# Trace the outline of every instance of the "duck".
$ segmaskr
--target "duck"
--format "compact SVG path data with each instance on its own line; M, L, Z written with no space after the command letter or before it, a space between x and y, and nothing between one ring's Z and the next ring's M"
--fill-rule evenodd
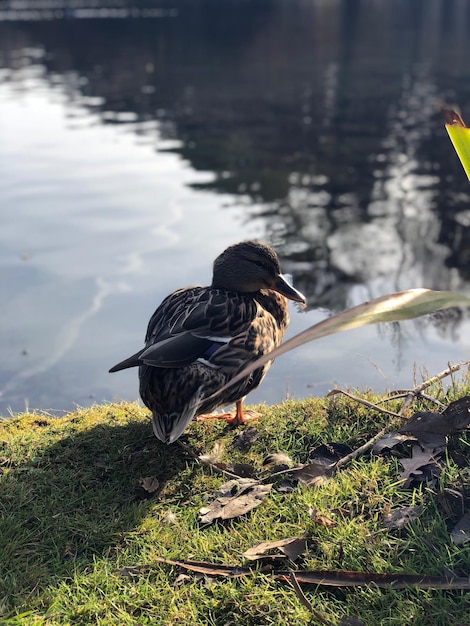
M153 432L164 444L171 444L179 438L193 419L218 417L236 425L245 423L255 416L243 410L242 403L246 395L258 387L271 365L271 361L256 369L228 388L220 389L232 378L244 368L279 345L289 322L288 299L305 306L305 296L292 286L281 272L279 259L272 246L250 239L229 246L214 260L211 286L194 286L178 289L165 298L150 318L145 338L145 345L136 353L115 365L108 371L115 372L134 367L139 367L139 393L144 404L152 413ZM235 413L213 414L214 409L235 404Z

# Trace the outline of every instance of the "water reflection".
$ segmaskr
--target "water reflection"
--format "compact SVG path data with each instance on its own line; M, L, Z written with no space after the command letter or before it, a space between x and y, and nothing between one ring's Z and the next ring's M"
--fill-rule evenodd
M313 308L339 309L385 292L413 287L469 289L469 186L446 136L435 104L440 100L460 103L464 119L470 119L469 47L470 13L468 2L443 0L380 2L370 0L267 2L99 2L0 2L0 103L3 121L0 164L7 173L1 192L18 213L6 215L2 226L3 264L10 272L2 282L14 304L6 308L4 338L10 350L8 362L0 367L0 387L4 389L4 406L19 407L27 396L34 406L69 406L72 401L87 403L87 394L76 387L91 388L97 399L127 396L135 383L112 382L99 373L125 353L138 348L145 322L156 302L174 287L208 277L210 261L228 242L255 235L274 243ZM10 334L21 302L26 314L20 325L25 331L32 301L48 309L47 319L30 328L31 336L41 335L34 364L24 366L22 331L14 341ZM51 132L23 123L33 139L28 142L8 134L8 124L20 131L21 106ZM434 330L450 343L463 321L457 315L446 324L440 316ZM161 265L162 259L173 268L156 279L148 267ZM307 393L314 374L294 388L298 396ZM394 342L398 371L407 346ZM343 353L344 338L330 349ZM64 381L73 381L71 394L64 392ZM31 257L27 262L10 262L23 254ZM294 318L293 329L308 325ZM18 227L24 228L22 245L18 240ZM113 346L108 333L122 339ZM48 311L51 298L57 311Z

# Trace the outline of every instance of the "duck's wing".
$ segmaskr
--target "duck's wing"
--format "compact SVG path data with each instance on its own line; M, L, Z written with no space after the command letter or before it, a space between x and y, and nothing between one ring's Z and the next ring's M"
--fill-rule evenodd
M212 356L218 349L249 329L257 314L258 308L253 299L241 294L210 288L195 287L176 291L168 296L157 309L150 320L146 336L146 346L135 354L114 366L110 371L114 372L125 368L143 365L168 368L186 366L200 359L210 365Z

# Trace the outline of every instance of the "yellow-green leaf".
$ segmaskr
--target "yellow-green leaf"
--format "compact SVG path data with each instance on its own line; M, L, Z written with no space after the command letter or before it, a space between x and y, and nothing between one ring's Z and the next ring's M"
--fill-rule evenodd
M459 306L470 306L470 297L451 291L436 291L425 289L412 289L406 291L394 293L366 302L324 320L310 327L288 340L272 351L249 365L217 391L218 394L266 363L291 350L316 339L340 332L372 324L400 321L414 318L434 312L438 310Z
M470 180L470 129L467 128L461 117L455 110L448 108L444 108L443 113L445 120L445 126L455 150L460 160L469 180Z

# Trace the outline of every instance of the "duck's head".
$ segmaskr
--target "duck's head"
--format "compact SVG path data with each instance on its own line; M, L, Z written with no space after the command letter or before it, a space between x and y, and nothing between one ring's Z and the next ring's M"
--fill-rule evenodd
M279 260L274 250L268 245L254 241L245 241L231 246L218 256L214 262L212 286L218 288L245 293L253 293L265 289L273 290L294 301L305 304L306 300L302 294L289 284L281 273Z

